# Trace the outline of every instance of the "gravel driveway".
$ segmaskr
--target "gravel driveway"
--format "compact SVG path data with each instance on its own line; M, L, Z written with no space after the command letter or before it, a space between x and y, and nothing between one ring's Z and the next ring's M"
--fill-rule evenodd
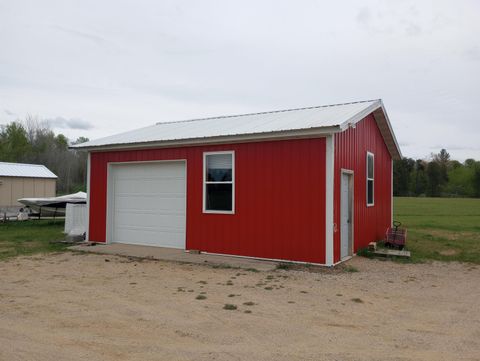
M157 261L140 261L117 257L67 252L62 254L18 258L0 263L0 360L276 360L480 360L480 267L468 264L442 263L420 264L401 264L355 257L349 264L359 272L331 271L314 272L286 270L259 272Z

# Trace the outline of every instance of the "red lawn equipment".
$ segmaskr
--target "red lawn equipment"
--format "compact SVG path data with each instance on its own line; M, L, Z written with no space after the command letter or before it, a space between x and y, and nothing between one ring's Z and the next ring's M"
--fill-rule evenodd
M394 221L393 226L388 228L386 234L385 243L386 247L397 248L401 251L405 246L407 235L407 230L404 228L399 228L402 222Z

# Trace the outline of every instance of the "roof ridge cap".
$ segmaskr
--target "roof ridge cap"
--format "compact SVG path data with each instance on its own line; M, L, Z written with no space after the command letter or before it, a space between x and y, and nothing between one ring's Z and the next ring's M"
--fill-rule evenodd
M371 100L366 100L350 102L330 104L326 105L311 106L307 107L293 108L277 110L258 112L247 113L231 115L214 116L210 117L198 118L182 120L161 122L158 122L153 125L158 125L178 123L183 123L215 119L240 117L245 116L258 115L265 114L280 113L294 111L312 109L333 107L346 105L363 103L379 101L381 102L381 99L369 99Z

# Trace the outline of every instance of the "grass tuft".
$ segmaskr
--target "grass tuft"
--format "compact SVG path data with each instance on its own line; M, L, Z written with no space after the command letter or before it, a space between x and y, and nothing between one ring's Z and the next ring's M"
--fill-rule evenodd
M291 264L283 262L282 262L278 264L276 268L280 270L287 270L291 269Z
M237 306L233 304L225 304L223 308L223 309L228 310L236 310L237 308Z
M360 271L355 267L350 265L346 265L344 268L345 271L351 273L355 273Z

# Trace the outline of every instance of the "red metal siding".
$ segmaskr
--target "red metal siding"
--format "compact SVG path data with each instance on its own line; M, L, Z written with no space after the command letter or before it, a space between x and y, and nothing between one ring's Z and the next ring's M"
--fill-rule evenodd
M355 125L357 126L335 135L335 139L334 208L334 221L336 226L334 236L334 261L338 262L340 258L340 191L341 169L354 170L354 251L367 246L369 242L383 239L385 232L391 221L391 170L392 160L373 116L370 115ZM374 164L374 206L366 207L366 155L367 151L374 153L375 157Z
M197 249L208 252L319 263L325 263L325 138L293 140L162 149L127 151L97 152L91 154L90 211L90 223L89 236L91 241L105 242L106 224L107 162L145 161L173 159L187 159L187 216L186 245L187 249ZM235 150L235 215L202 213L203 151Z

